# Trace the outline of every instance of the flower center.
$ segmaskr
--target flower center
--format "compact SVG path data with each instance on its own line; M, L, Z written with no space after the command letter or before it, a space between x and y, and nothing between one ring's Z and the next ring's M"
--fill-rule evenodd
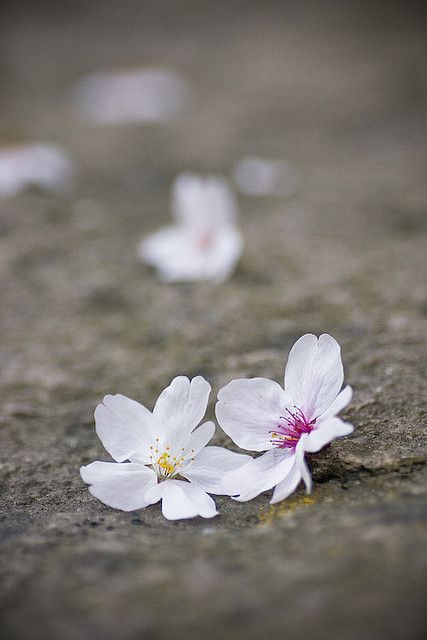
M295 407L294 413L287 409L286 410L287 415L278 417L280 421L275 430L270 431L271 437L270 441L275 447L283 449L286 448L290 448L294 449L298 443L302 434L309 433L315 428L316 418L310 421L306 418L303 412L299 408Z
M202 251L210 249L214 243L214 235L212 231L208 230L201 232L197 239L197 242L198 248L202 250Z
M170 446L165 445L163 452L158 448L159 446L160 439L156 437L156 443L154 446L150 446L150 453L149 458L151 466L160 479L165 479L170 478L179 473L180 469L185 465L191 464L194 459L194 449L188 452L182 447L176 455L171 455Z

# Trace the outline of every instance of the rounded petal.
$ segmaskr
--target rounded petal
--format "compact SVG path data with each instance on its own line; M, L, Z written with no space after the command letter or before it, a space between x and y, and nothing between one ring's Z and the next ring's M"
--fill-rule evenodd
M172 190L172 209L175 217L180 224L192 227L211 227L226 224L234 221L237 211L237 205L232 191L227 181L220 177L214 176L201 177L191 173L185 173L180 175L175 179Z
M153 411L153 415L161 428L159 437L175 443L182 442L187 439L192 430L199 424L205 414L211 388L210 384L200 375L190 380L184 376L178 376L172 380L171 384L160 394Z
M83 481L90 485L89 490L92 495L108 506L126 511L130 511L142 508L150 504L145 498L145 490L157 482L155 473L150 469L142 465L133 463L122 463L124 464L96 461L88 465L81 467L80 472Z
M295 456L293 451L289 449L285 450L273 449L241 466L241 467L225 476L221 484L221 493L232 496L239 501L246 501L255 497L261 493L270 489L280 482L289 472L293 465L295 460Z
M134 458L144 463L148 462L149 447L153 438L153 417L150 411L137 402L120 394L105 396L102 404L98 405L95 411L95 424L97 434L105 448L118 463Z
M244 246L243 237L239 230L235 227L231 225L227 225L216 230L214 235L211 250L207 252L204 272L207 279L219 282L225 281L231 274L240 257Z
M353 392L352 388L350 386L346 386L338 395L332 403L324 413L320 417L321 420L323 420L330 417L334 417L343 409L349 404L352 398Z
M294 492L301 480L301 474L296 464L294 464L289 472L285 478L277 484L274 490L273 495L270 501L271 505L281 501L285 499Z
M228 473L238 468L252 460L249 455L236 453L224 448L215 446L210 446L202 449L195 459L181 474L191 482L201 487L205 492L218 494L222 493L221 488L222 479Z
M190 236L185 230L174 226L170 226L162 229L152 234L141 242L139 248L139 257L147 264L160 269L165 268L170 264L172 270L175 261L184 260L188 258L189 252L192 248Z
M149 505L155 504L161 500L163 496L163 493L166 482L164 481L155 484L149 487L145 492L144 496L147 503Z
M354 428L351 424L346 423L336 416L319 421L318 427L305 437L304 446L305 451L312 453L317 452L336 438L346 436L353 432Z
M270 440L272 431L277 427L279 417L283 415L291 399L277 383L263 378L234 380L220 390L218 394L218 401L216 405L216 415L220 425L227 435L240 447L248 450L259 451L270 450L273 446Z
M178 480L166 480L147 492L147 499L157 502L160 496L162 499L162 510L164 517L170 520L184 519L199 516L206 518L210 518L218 514L214 501L200 488L187 482Z
M304 455L305 451L305 445L309 434L303 434L300 439L295 449L295 463L297 467L303 481L306 487L306 492L311 494L312 484L312 479L311 474L306 463Z
M290 352L285 373L285 389L292 397L293 403L302 410L309 420L319 416L328 409L337 396L343 384L343 368L340 351L340 347L334 338L327 334L322 334L319 339L311 334L305 334L295 343Z
M192 432L185 447L185 452L187 453L193 451L192 457L198 456L203 449L211 439L213 437L215 430L215 424L210 421L204 423Z
M294 492L301 480L303 480L306 486L307 493L311 493L312 483L311 475L304 458L304 444L307 437L304 433L300 439L295 449L293 457L293 464L286 476L276 486L270 503L274 504L283 500Z

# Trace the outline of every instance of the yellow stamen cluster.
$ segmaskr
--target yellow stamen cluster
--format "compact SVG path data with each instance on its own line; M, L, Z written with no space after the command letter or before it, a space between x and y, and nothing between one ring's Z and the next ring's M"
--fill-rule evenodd
M150 453L149 457L152 468L157 473L158 477L163 479L172 477L177 474L184 464L188 460L189 455L184 453L185 449L181 447L179 454L173 457L170 452L170 446L166 446L163 452L159 452L159 438L156 438L156 446L150 446ZM190 450L191 459L190 462L194 461L194 450Z

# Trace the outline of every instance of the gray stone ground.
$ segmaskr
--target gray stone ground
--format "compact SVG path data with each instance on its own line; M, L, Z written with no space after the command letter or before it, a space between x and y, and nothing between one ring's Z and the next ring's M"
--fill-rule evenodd
M161 2L153 3L6 4L1 28L1 138L43 138L64 143L81 167L73 192L61 198L32 191L0 204L1 326L1 577L2 637L29 640L215 638L355 640L422 638L425 619L425 475L426 435L422 404L426 330L425 209L427 194L422 171L422 113L427 101L422 17L418 3ZM287 352L295 339L306 331L332 333L342 344L347 381L355 387L355 399L344 415L357 427L352 437L335 443L310 460L316 485L310 498L300 489L288 500L272 508L265 495L243 505L218 497L219 518L171 523L163 519L158 505L130 514L111 510L92 498L78 476L79 465L107 457L93 430L93 410L105 393L122 392L152 406L160 390L178 373L204 375L212 382L211 414L217 389L234 377L262 375L281 381ZM240 155L253 152L288 158L302 175L298 191L290 200L241 198L242 228L248 241L245 253L234 278L221 285L163 286L134 259L138 238L168 221L168 195L172 178L183 169L229 173ZM136 62L164 64L183 73L194 85L194 106L171 125L98 129L81 125L68 88L86 71ZM216 442L230 444L218 429Z

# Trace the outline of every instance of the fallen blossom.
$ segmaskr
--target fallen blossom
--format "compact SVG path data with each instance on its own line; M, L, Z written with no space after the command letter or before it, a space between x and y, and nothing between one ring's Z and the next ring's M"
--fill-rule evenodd
M271 503L279 502L289 496L303 479L309 494L312 484L311 476L305 460L305 453L317 452L336 438L350 434L354 427L336 416L351 401L352 389L348 386L341 390L343 382L343 368L339 345L329 334L322 334L319 339L314 335L306 334L295 343L291 350L286 368L284 389L276 382L262 378L234 380L219 391L216 414L221 427L237 445L247 450L267 452L227 475L222 482L222 489L240 501L246 501L269 489L275 487Z
M218 282L227 279L231 274L241 254L243 243L242 236L236 225L237 206L232 190L224 179L215 176L201 177L191 174L182 174L176 178L172 191L172 212L175 219L175 225L159 230L141 242L138 255L147 264L156 268L161 279L167 282L212 280Z
M166 519L173 520L199 516L210 518L218 514L214 501L207 493L220 494L223 475L249 461L249 456L232 452L217 446L206 446L214 434L215 426L213 422L206 422L198 426L205 413L211 388L208 382L200 375L191 380L180 375L161 393L152 412L137 402L122 395L107 395L95 410L96 431L105 448L116 462L96 461L80 469L82 479L88 484L90 493L108 506L125 511L130 511L143 508L162 500L162 512Z

